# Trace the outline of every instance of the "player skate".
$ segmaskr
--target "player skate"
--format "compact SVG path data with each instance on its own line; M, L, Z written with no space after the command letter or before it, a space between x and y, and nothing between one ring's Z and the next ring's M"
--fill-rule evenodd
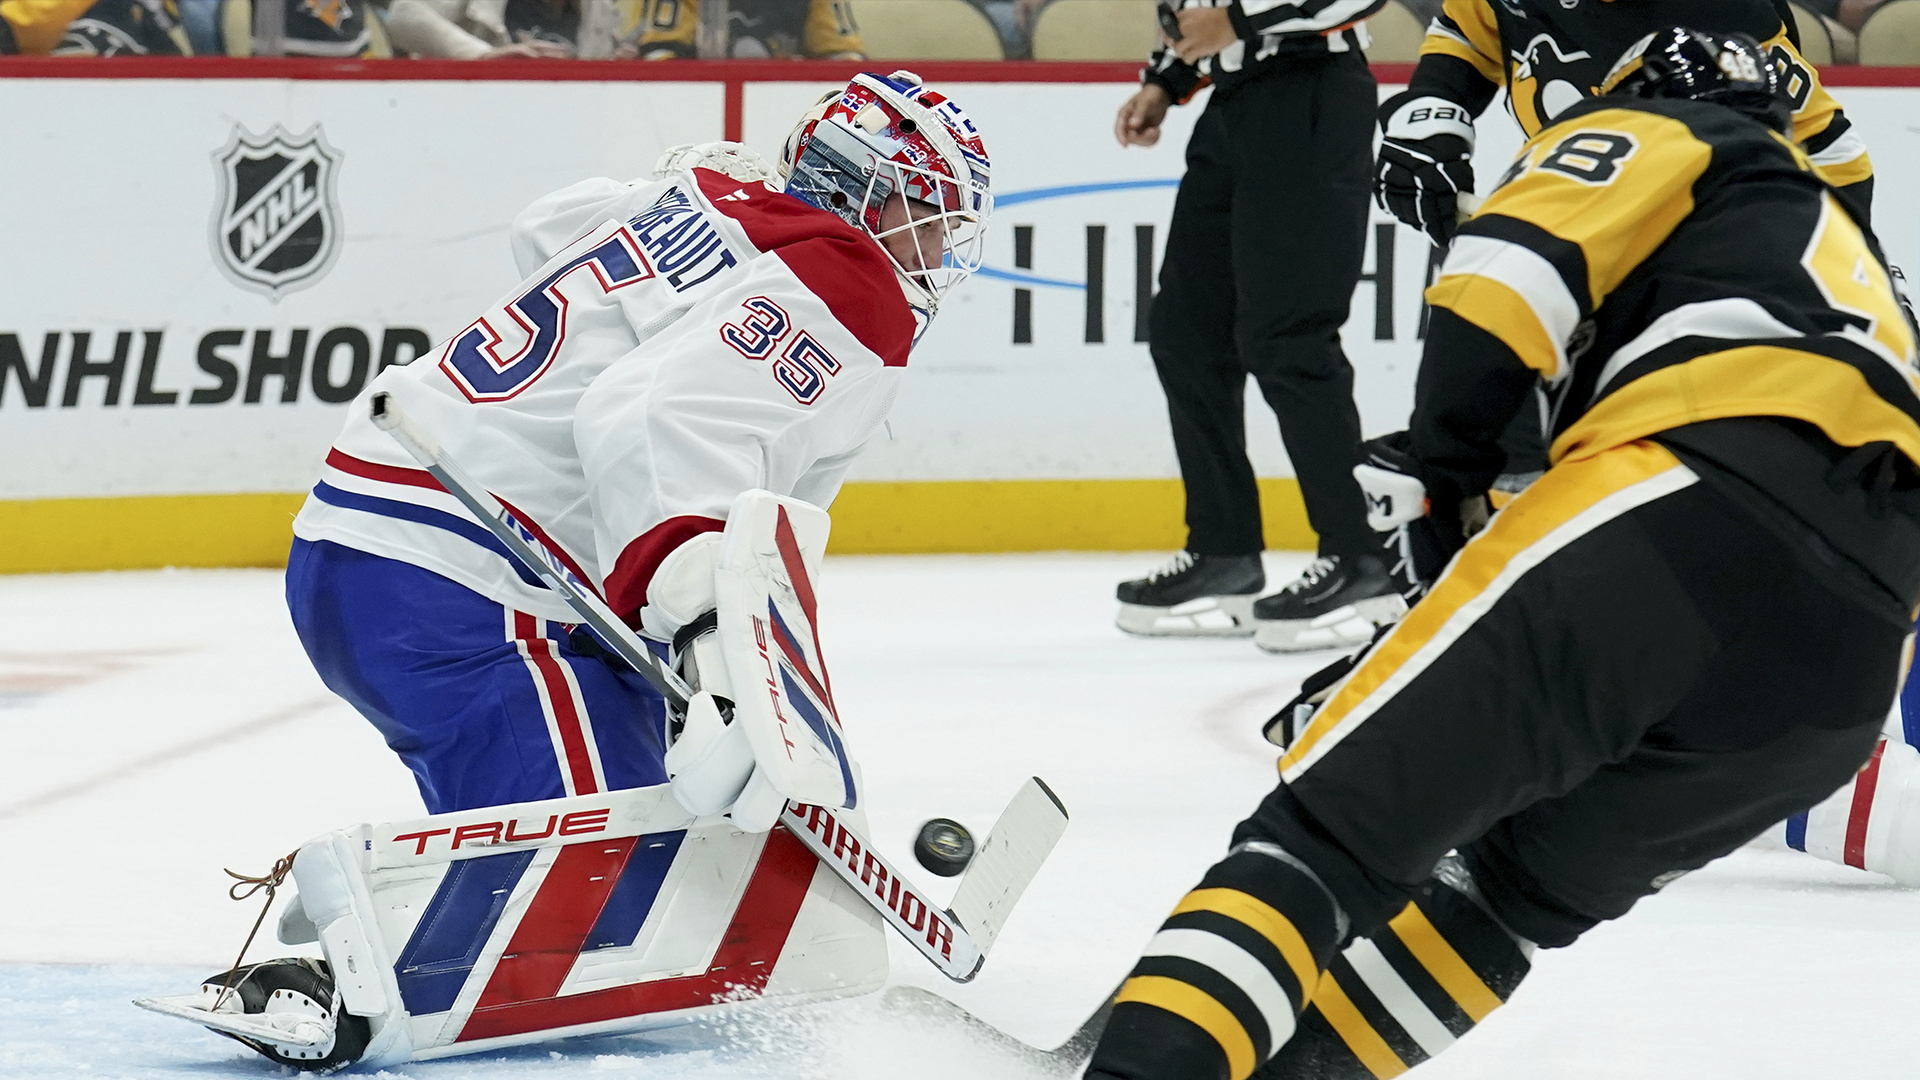
M1252 609L1255 598L1265 586L1264 571L1258 554L1234 556L1206 555L1182 550L1166 564L1142 578L1121 582L1115 593L1121 605L1116 625L1125 632L1142 636L1245 636L1253 633Z

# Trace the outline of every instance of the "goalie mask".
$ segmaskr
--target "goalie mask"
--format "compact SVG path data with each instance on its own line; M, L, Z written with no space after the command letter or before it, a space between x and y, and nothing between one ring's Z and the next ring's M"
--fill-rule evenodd
M1781 92L1780 79L1764 49L1744 34L1725 35L1675 26L1650 34L1628 49L1601 83L1600 93L1643 98L1674 98L1705 101L1729 107L1783 134L1791 134L1791 106Z
M931 317L943 297L982 263L986 223L992 208L988 154L974 124L955 103L922 86L917 75L902 70L885 77L863 73L804 115L789 136L781 158L787 193L830 212L874 238L890 256L910 303Z

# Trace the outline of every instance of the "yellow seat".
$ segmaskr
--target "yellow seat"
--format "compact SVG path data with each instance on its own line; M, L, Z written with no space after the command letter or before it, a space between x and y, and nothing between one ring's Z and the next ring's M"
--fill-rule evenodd
M1155 0L1056 0L1041 9L1032 28L1032 54L1035 60L1085 61L1146 59L1158 43Z
M1371 42L1365 51L1370 63L1416 63L1428 28L1411 9L1400 3L1390 0L1380 11L1367 19L1366 26Z
M1893 0L1875 9L1859 33L1859 63L1863 65L1904 66L1920 64L1920 0Z
M1831 65L1834 61L1833 37L1826 22L1821 16L1795 4L1789 4L1796 25L1801 55L1816 67Z
M849 5L869 56L879 59L1003 60L1002 44L989 18L966 0L859 0Z

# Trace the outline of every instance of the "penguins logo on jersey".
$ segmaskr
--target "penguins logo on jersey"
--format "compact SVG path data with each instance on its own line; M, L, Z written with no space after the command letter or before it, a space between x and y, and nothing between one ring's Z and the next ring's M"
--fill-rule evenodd
M219 266L235 284L273 298L314 284L327 272L338 254L341 229L336 189L342 155L327 144L319 124L296 138L277 126L261 137L236 126L225 147L214 154L219 191L212 222L212 242Z

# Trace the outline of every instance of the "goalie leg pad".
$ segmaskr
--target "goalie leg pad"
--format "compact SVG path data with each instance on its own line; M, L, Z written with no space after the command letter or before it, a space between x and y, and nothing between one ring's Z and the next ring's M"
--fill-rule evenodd
M1920 887L1920 751L1896 739L1882 739L1858 774L1831 796L1806 812L1795 815L1774 830L1787 846L1835 863L1885 874L1905 886Z
M724 820L690 818L663 784L648 788L474 810L338 831L304 845L294 863L301 909L317 933L346 1016L361 1017L370 1035L359 1063L376 1067L585 1034L629 1032L678 1024L750 1001L803 1001L873 991L885 981L887 952L880 916L785 828L750 835ZM156 1010L218 1028L223 1022L196 993L185 1008L160 998ZM279 1024L317 1048L302 1023L319 1017L291 1016ZM271 1026L238 1032L273 1035Z

